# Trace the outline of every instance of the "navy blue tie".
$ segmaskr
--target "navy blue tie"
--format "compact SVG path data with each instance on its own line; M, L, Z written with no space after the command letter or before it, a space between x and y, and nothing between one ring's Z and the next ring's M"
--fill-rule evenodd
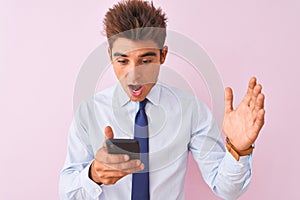
M148 141L148 122L147 117L145 111L145 106L147 102L147 99L146 99L139 103L139 109L136 115L135 120L134 134L134 138L139 141L141 154L141 161L144 165L145 167L143 171L140 171L132 175L132 200L148 200L150 199L149 188L149 158L148 154L149 150Z

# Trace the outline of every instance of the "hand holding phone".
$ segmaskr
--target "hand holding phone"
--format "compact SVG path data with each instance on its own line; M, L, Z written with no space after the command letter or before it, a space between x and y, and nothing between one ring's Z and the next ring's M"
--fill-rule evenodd
M102 147L97 151L94 159L89 169L89 177L95 182L99 184L103 184L107 185L114 184L119 180L125 176L142 170L144 169L144 165L139 159L139 146L137 142L133 141L119 141L119 138L115 141L113 138L114 136L112 128L109 126L107 126L104 131L105 133L105 140ZM107 140L111 141L107 143Z

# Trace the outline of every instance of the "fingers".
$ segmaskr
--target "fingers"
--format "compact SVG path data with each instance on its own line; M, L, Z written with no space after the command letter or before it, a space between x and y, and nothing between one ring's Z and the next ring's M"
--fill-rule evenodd
M101 171L106 173L104 173L106 177L106 178L111 177L118 177L122 176L136 172L140 171L144 169L144 164L139 160L131 160L126 162L117 164L106 164L96 161L94 162L96 163L95 166L94 165L96 171L100 172Z
M252 110L254 109L257 102L257 98L259 94L260 94L262 90L262 86L261 84L257 84L257 86L256 84L252 92L250 103L249 105L251 110Z
M256 77L252 77L249 82L247 92L243 100L243 104L244 103L247 105L251 104L250 103L253 91L254 88L256 84Z
M264 108L264 103L265 97L263 93L259 93L256 100L255 107L256 108L254 108L257 113L260 112L258 111Z
M111 184L115 184L118 180L127 175L127 173L114 170L111 170L107 167L101 163L96 160L95 159L91 165L91 177L95 182L100 183L107 185Z
M265 111L266 110L262 109L260 110L259 111L257 115L257 117L254 123L254 125L256 129L256 130L258 133L264 124L264 121Z
M92 164L91 167L92 176L93 180L99 183L102 183L107 185L116 183L118 180L127 175L133 173L140 171L144 169L144 165L138 160L131 160L127 162L118 164L104 164L100 162L95 159Z
M108 164L110 163L115 164L125 162L129 160L130 159L128 155L126 154L110 154L108 153L106 148L104 146L97 151L95 158L96 159L100 162Z
M135 173L140 171L143 170L145 169L143 168L145 168L143 163L141 163L138 167L127 169L123 171L129 174Z
M233 109L233 93L231 88L230 87L226 87L228 88L225 88L225 113L231 112Z
M256 83L256 78L254 77L252 78L251 78L246 96L251 99L249 101L247 100L249 103L250 110L252 110L252 116L254 124L254 126L258 133L259 129L260 130L264 123L264 116L265 112L264 107L264 103L265 97L263 93L262 92L262 85Z
M140 160L129 160L131 161L124 162L122 163L112 164L106 165L109 167L113 169L129 173L133 173L133 172L142 170L144 168L144 164L142 164Z
M256 99L256 101L253 109L252 110L252 119L253 123L255 123L255 119L256 120L258 116L257 116L260 110L263 109L264 109L264 101L265 97L263 93L259 93Z

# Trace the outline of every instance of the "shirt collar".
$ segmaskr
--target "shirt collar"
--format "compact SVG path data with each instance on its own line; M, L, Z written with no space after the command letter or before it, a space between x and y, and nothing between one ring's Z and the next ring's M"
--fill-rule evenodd
M127 104L130 100L128 96L124 90L121 84L120 83L119 81L118 84L117 84L114 92L113 97L116 101L117 104L121 107Z
M160 88L159 83L156 83L152 88L148 94L146 98L153 104L155 105L159 105L160 98L161 86Z

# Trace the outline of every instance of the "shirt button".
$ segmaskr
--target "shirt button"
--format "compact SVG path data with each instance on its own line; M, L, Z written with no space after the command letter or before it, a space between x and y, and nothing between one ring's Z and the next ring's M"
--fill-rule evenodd
M95 188L96 193L97 192L100 192L100 189L99 188Z

